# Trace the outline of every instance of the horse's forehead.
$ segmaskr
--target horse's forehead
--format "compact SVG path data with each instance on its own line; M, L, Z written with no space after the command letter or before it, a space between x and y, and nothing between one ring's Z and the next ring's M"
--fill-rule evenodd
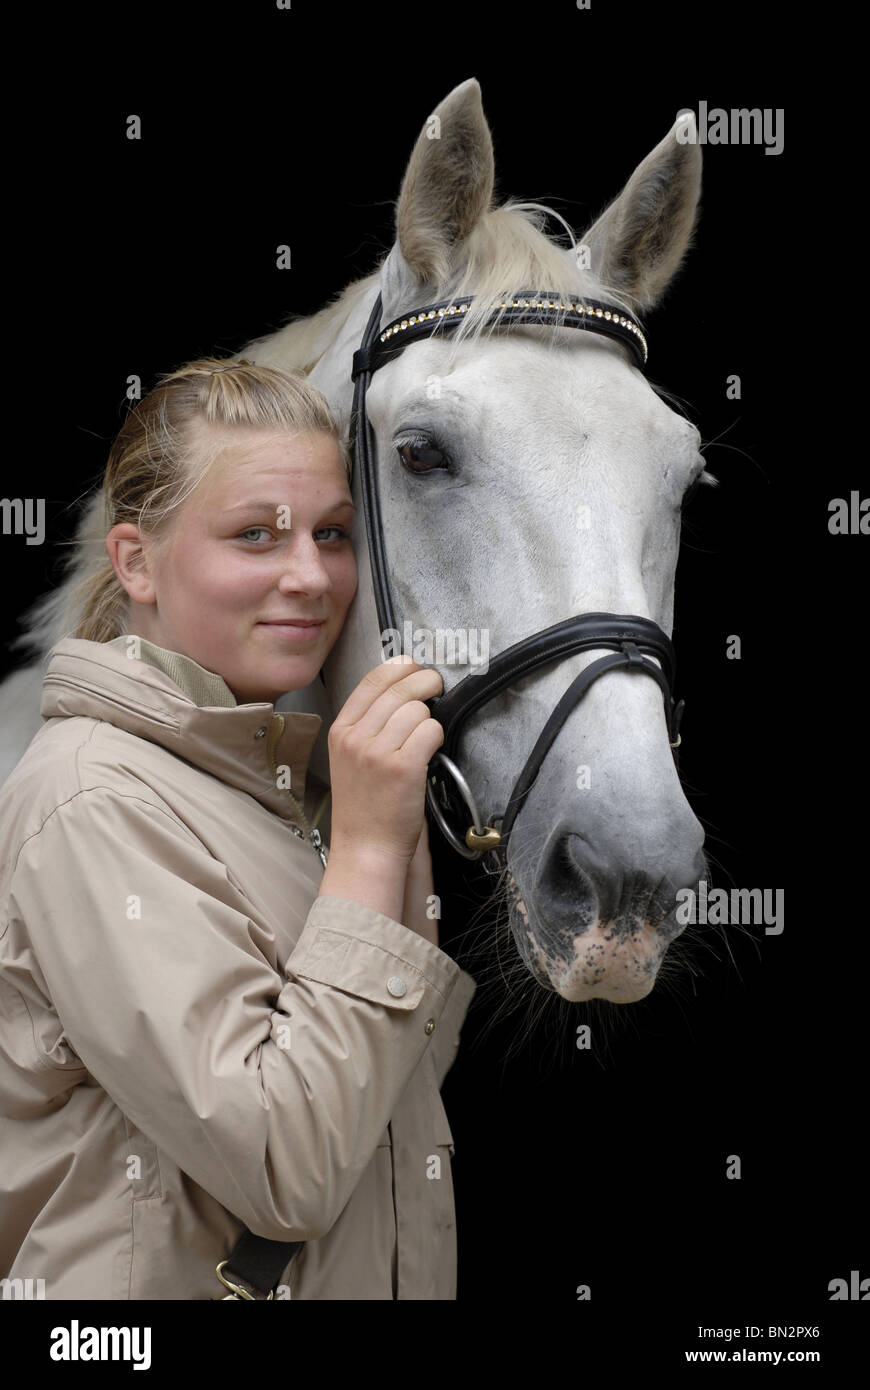
M545 402L550 421L595 417L600 412L605 420L613 409L629 410L635 420L657 419L662 426L667 417L677 419L626 360L624 348L610 340L567 328L554 340L541 338L543 330L531 325L505 333L495 333L476 342L431 339L415 344L373 379L368 395L375 412L419 401L443 400L450 405L485 403L506 418L527 414L529 402Z

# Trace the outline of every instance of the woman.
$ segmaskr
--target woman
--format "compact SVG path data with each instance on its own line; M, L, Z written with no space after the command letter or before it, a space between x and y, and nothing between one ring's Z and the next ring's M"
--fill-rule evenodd
M0 1274L55 1299L211 1299L225 1294L214 1273L247 1230L273 1241L304 1243L283 1273L278 1296L308 1299L453 1299L456 1277L450 1131L439 1094L475 984L438 946L423 809L427 765L444 736L424 702L442 691L441 676L409 660L374 663L330 728L331 826L328 862L314 821L325 791L306 772L320 717L273 710L279 696L314 681L341 630L357 585L346 455L323 396L301 378L251 364L202 359L166 376L128 417L111 450L104 480L108 560L83 583L79 623L51 650L41 709L45 722L0 793L3 862L0 883L0 1078L5 1132L0 1157Z

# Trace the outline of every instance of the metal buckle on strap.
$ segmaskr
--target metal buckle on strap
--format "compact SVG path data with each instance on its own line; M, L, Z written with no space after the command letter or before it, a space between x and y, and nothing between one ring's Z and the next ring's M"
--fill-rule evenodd
M235 1300L258 1301L248 1288L225 1278L222 1272L229 1260L225 1259L216 1266L216 1274L219 1281L226 1287L232 1292L215 1301L231 1301ZM275 1291L270 1291L265 1301L273 1300Z
M432 761L441 761L449 772L471 816L472 826L467 830L464 844L454 833L436 799L432 775L427 782L427 800L442 831L455 850L468 859L479 859L484 852L496 848L501 842L500 832L493 827L483 825L469 784L456 764L442 752L436 752Z

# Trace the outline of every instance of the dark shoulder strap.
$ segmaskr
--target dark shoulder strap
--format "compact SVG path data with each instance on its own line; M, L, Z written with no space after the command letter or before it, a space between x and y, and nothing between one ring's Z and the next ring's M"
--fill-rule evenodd
M285 1268L304 1242L279 1242L256 1236L246 1231L237 1244L229 1259L221 1262L216 1270L219 1280L231 1290L221 1301L235 1300L265 1301L273 1299L275 1286Z

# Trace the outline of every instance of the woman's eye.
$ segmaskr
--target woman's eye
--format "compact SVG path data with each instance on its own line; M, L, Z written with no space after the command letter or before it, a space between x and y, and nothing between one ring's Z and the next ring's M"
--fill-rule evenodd
M397 451L403 464L408 471L418 474L441 470L447 471L448 465L446 456L434 440L422 436L397 447Z
M331 527L321 528L313 534L318 537L332 533L336 533L329 538L333 540L340 539L344 539L349 537L349 532L344 528L337 526L329 526ZM243 538L252 536L258 533L263 533L266 539L271 539L271 533L268 528L261 526L253 526L240 533L238 538Z

